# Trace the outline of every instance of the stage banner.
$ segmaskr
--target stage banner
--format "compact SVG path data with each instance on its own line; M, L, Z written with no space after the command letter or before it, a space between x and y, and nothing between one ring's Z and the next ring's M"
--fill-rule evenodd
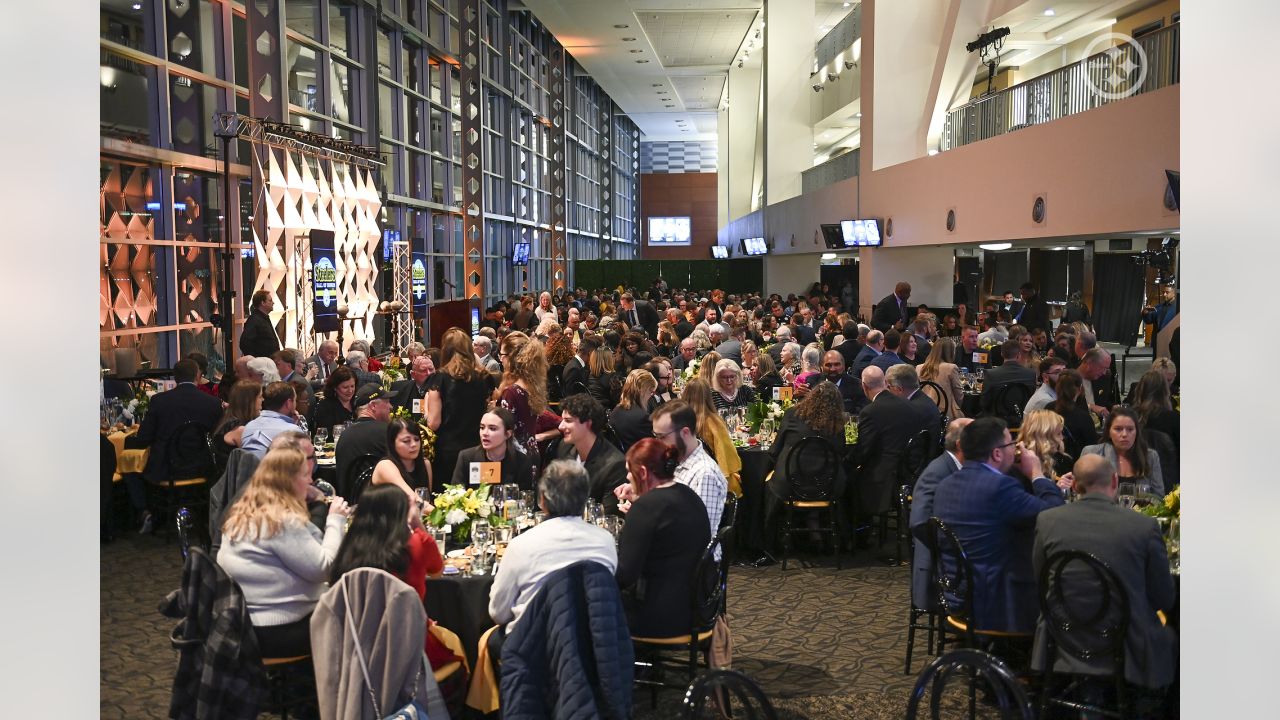
M335 232L326 230L312 229L309 232L312 267L313 313L314 332L321 333L338 331L340 323L337 312L339 302L336 275Z
M426 320L428 313L427 270L427 257L425 253L419 252L412 252L410 272L411 280L411 293L414 319Z

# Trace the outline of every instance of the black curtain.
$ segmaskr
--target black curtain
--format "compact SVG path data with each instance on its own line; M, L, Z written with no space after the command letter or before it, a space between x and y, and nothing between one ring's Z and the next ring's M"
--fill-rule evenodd
M1119 343L1127 346L1135 344L1140 327L1143 292L1143 268L1134 262L1134 256L1126 254L1096 254L1094 260L1094 298L1093 319L1098 340Z

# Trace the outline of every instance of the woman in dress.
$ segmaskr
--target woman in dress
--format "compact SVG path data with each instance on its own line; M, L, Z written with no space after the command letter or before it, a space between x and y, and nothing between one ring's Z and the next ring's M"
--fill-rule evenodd
M676 450L653 438L645 438L633 445L626 454L627 478L636 497L631 503L618 543L617 581L621 589L630 633L638 637L669 637L688 633L693 620L688 599L690 580L703 551L712 538L704 505L696 492L686 485L673 481L678 459Z
M535 428L536 420L547 408L547 392L546 388L547 368L546 350L542 343L521 333L510 333L500 343L500 357L504 367L502 381L497 394L497 404L511 412L515 419L514 432L515 440L538 466L538 448Z
M1155 450L1148 448L1142 434L1137 414L1129 408L1117 405L1113 407L1103 430L1103 442L1085 447L1081 454L1098 454L1108 459L1116 469L1120 482L1148 483L1154 496L1163 497L1165 491L1159 456Z
M523 490L535 490L536 486L538 456L530 454L517 445L514 439L515 418L510 411L502 407L496 407L482 415L479 428L480 445L461 451L452 478L454 484L468 486L471 462L497 462L501 464L501 484L517 484Z
M958 367L955 362L957 343L952 338L939 338L932 348L927 359L916 367L919 379L922 384L921 391L933 400L940 409L945 409L949 401L951 418L965 417L963 406L963 390L960 380ZM932 382L942 387L947 396L944 400L935 388L923 386L924 381Z
M213 435L220 466L224 464L232 449L240 447L244 426L259 415L261 411L263 385L252 381L242 380L237 382L232 386L228 405Z
M426 416L429 427L437 433L435 444L435 457L432 463L433 490L438 491L447 478L452 478L458 455L462 450L474 444L480 420L484 413L493 387L492 375L479 366L473 351L470 337L462 330L455 327L447 330L442 340L441 364L438 371L428 378L426 398Z
M1073 462L1078 458L1084 448L1097 442L1097 433L1092 416L1085 402L1082 377L1077 370L1064 369L1059 375L1054 387L1058 398L1048 407L1064 419L1064 438L1066 453L1071 457Z
M756 401L756 394L751 388L744 385L742 371L732 359L725 358L716 363L713 379L713 401L718 412L741 409Z
M621 448L624 452L639 440L652 437L652 427L649 417L649 403L657 388L657 380L647 369L631 370L623 386L619 403L609 414L609 424L613 429Z
M422 454L422 443L417 427L400 418L392 418L387 425L386 439L387 455L375 466L370 486L389 484L398 486L410 497L416 498L416 488L431 488L431 469L426 463ZM363 494L359 500L363 504Z
M346 366L339 366L327 378L322 391L323 397L313 405L311 418L308 423L312 433L321 428L332 433L333 427L342 425L355 419L354 399L357 381L354 372Z
M350 509L342 497L331 497L323 536L308 515L306 501L313 489L309 462L300 450L284 447L268 451L239 498L229 508L222 527L223 541L216 561L241 588L262 657L291 657L310 654L310 617L328 579L331 568L343 538Z

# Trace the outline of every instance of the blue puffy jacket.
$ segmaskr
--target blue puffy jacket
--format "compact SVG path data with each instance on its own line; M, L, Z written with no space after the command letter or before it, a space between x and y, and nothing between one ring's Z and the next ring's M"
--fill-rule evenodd
M554 718L561 720L623 719L631 716L634 653L619 590L612 572L596 562L578 562L547 576L541 589L521 616L521 621L504 642L501 655L500 699L504 720Z

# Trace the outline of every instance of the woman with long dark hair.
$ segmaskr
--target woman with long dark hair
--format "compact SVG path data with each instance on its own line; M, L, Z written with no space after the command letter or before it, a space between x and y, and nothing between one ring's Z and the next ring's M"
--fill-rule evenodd
M1159 457L1155 450L1149 449L1142 435L1142 428L1136 413L1128 407L1118 405L1113 407L1104 427L1102 443L1086 446L1081 454L1099 454L1113 463L1121 482L1149 483L1153 494L1161 498L1165 493Z
M426 416L429 427L436 432L435 455L432 465L433 490L439 491L439 486L452 476L459 452L474 444L480 420L484 413L493 387L492 375L479 366L473 351L470 337L461 329L455 327L447 330L442 340L440 369L428 379L426 398Z
M965 417L963 409L963 391L956 362L957 346L956 342L949 338L940 338L934 344L924 362L916 366L920 382L929 381L938 384L948 396L946 400L938 396L938 391L931 387L922 387L921 392L932 399L939 408L946 407L949 399L950 415L953 419Z
M1140 379L1135 387L1133 408L1144 429L1163 432L1169 436L1175 447L1180 447L1180 414L1173 409L1169 386L1164 375L1158 370L1153 369L1145 373Z
M228 405L213 435L216 449L221 463L225 462L232 449L240 447L244 426L261 413L263 385L252 381L240 380L232 386Z
M1054 388L1058 398L1048 408L1061 415L1064 421L1064 437L1066 453L1070 456L1073 462L1078 458L1085 447L1097 442L1097 434L1091 414L1085 402L1082 378L1078 371L1065 369L1059 375Z
M546 389L547 369L546 351L542 343L521 333L510 333L500 343L500 356L504 369L502 380L498 391L497 404L511 412L515 420L514 438L532 460L536 468L540 465L535 427L537 419L547 408L547 393Z
M679 453L656 438L645 438L634 444L626 454L627 477L636 499L632 501L619 539L616 578L621 589L630 631L634 637L669 637L688 632L692 621L688 599L690 578L711 535L704 504L693 489L673 480Z
M518 484L522 490L536 490L538 455L531 455L514 441L514 431L517 421L508 408L496 407L483 414L479 428L480 445L459 452L451 483L468 486L471 462L497 462L501 464L501 484Z
M399 486L409 497L416 497L415 488L431 488L431 469L423 459L421 437L416 426L400 418L391 418L387 425L386 439L387 455L375 466L370 486L389 484ZM360 500L363 504L363 494Z
M657 381L653 374L644 369L636 369L631 371L624 383L619 404L609 413L609 422L615 433L621 450L625 451L639 440L652 437L652 427L649 417L649 403L657 388Z
M331 432L334 426L342 425L355 419L354 399L357 381L354 371L345 366L340 366L333 371L325 381L322 392L323 397L312 406L312 415L307 421L312 433L321 428Z

